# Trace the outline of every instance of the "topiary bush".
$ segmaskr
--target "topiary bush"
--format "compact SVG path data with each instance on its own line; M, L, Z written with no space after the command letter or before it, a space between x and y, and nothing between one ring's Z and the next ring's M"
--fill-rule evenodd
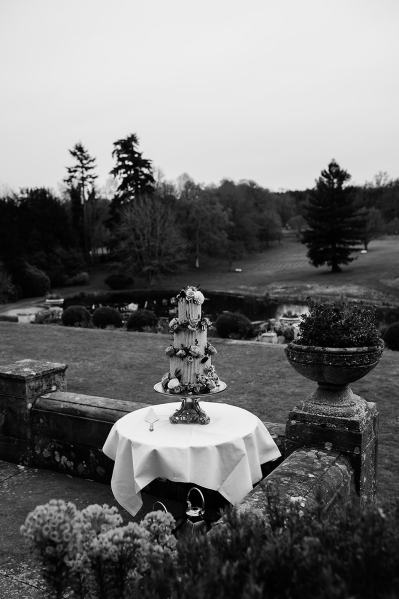
M133 287L134 283L133 278L123 273L110 274L105 280L104 279L105 284L113 290L120 290L127 289Z
M92 320L95 327L102 328L109 326L113 326L118 328L122 326L122 319L120 313L115 309L108 306L102 306L97 308L93 314Z
M71 306L64 310L62 316L62 322L64 326L70 326L81 327L86 328L90 326L91 320L90 312L86 308L82 306L77 305L75 306Z
M139 331L143 331L145 329L153 329L157 326L158 320L157 316L154 312L150 310L142 309L143 310L138 310L129 316L127 323L127 330Z
M214 325L219 336L225 338L245 339L254 335L254 329L250 320L242 314L237 312L223 312L217 319Z
M399 351L399 322L396 322L387 327L383 335L383 339L385 343L388 348L395 351Z

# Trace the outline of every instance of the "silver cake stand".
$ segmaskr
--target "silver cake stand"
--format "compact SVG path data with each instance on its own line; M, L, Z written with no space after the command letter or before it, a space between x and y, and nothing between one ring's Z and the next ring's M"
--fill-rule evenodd
M225 390L227 386L223 381L219 381L218 385L208 393L200 394L186 394L182 399L181 405L169 419L172 424L192 424L192 423L204 425L210 423L210 418L199 405L199 400L221 392ZM157 392L170 397L179 398L179 395L164 390L161 382L154 385L154 390Z

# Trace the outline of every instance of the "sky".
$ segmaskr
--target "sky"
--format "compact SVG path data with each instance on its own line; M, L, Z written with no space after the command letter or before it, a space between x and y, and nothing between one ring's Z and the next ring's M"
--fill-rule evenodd
M361 184L372 180L377 171L385 171L393 178L399 178L399 0L162 0L0 0L0 188L47 186L57 191L73 161L67 151L80 141L97 160L98 185L104 185L114 164L112 157L113 141L136 132L144 156L171 181L186 172L199 184L219 183L223 179L249 179L272 190L310 188L332 157L352 175L352 183Z

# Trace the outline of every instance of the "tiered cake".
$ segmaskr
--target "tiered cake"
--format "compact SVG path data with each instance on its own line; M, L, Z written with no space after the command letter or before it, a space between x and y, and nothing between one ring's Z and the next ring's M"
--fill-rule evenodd
M165 392L176 394L205 394L216 390L219 384L219 379L211 360L211 356L217 353L215 348L207 341L207 330L211 323L208 318L202 317L201 308L204 301L204 295L195 287L189 286L180 291L176 298L178 307L177 317L173 318L169 324L170 331L172 335L172 343L164 350L170 359L170 370L162 377L162 387Z

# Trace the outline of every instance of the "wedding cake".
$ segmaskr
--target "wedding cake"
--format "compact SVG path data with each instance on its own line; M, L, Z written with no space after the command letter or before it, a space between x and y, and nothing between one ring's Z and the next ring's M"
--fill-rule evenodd
M170 321L169 328L172 335L172 342L165 351L170 360L170 369L163 377L161 382L164 391L175 394L205 394L214 391L219 386L219 378L212 363L212 356L218 352L207 340L207 330L211 323L208 318L202 316L201 307L204 301L204 296L200 290L193 286L187 286L176 296L177 306L177 316Z

